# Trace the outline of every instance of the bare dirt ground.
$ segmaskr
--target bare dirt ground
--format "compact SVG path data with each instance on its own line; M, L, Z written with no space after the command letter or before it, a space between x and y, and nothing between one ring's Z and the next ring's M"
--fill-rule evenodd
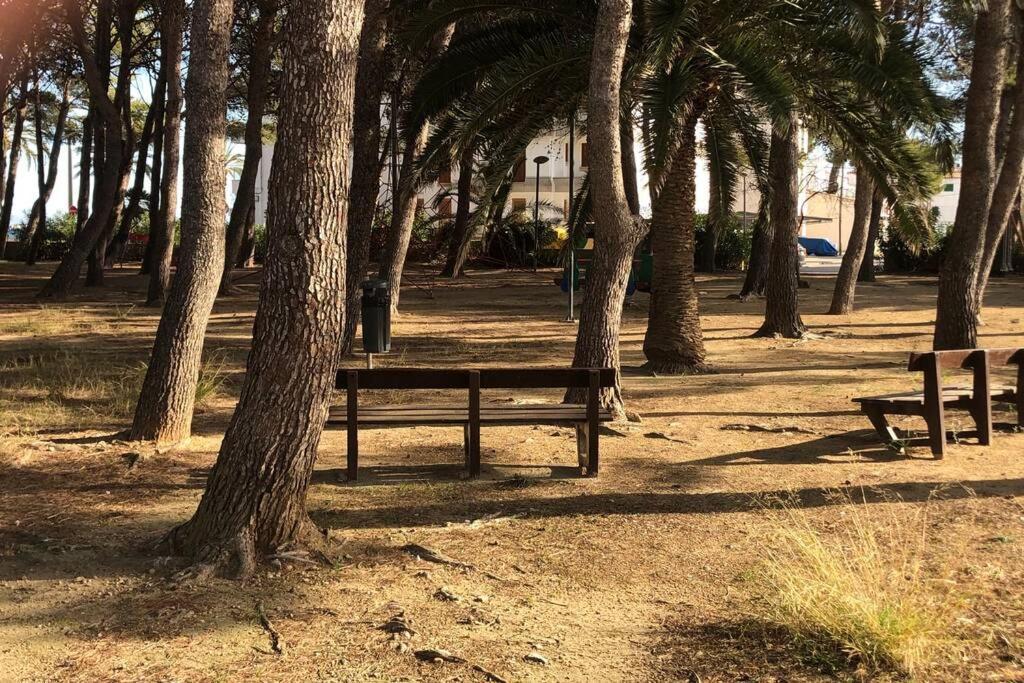
M484 476L475 482L460 480L461 431L427 428L366 432L362 436L363 479L343 484L344 433L326 432L308 505L314 519L332 531L335 567L287 565L243 584L223 579L197 586L169 581L174 564L147 549L195 508L240 385L256 300L257 276L249 277L243 295L217 304L206 341L209 377L226 379L220 390L205 398L190 443L164 451L117 440L126 426L158 317L140 305L145 283L129 269L110 274L107 289L86 291L65 304L39 304L31 298L50 268L4 263L0 273L0 680L164 681L276 680L793 681L858 678L857 665L815 660L763 620L754 575L766 541L787 513L763 501L785 496L825 532L846 520L850 502L831 494L845 491L861 505L900 516L927 506L928 562L957 594L956 641L922 680L1024 680L1024 434L1001 431L990 448L966 438L938 462L921 446L902 454L881 447L851 397L909 389L920 382L905 371L906 352L929 348L936 280L892 277L858 287L858 313L847 317L825 316L833 279L811 276L812 289L801 291L804 320L824 338L805 341L751 339L764 304L725 299L740 286L733 275L700 278L704 330L716 374L675 378L650 376L641 371L647 297L639 293L625 312L622 352L627 403L644 421L615 425L602 439L602 475L595 480L576 477L573 433L549 428L494 428L483 431ZM568 365L576 326L564 322L564 295L542 274L473 271L465 281L405 290L388 366ZM1024 346L1024 281L993 279L981 337L985 346ZM472 565L473 569L427 563L402 552L412 542ZM447 650L467 663L421 663L412 652L426 647ZM395 639L379 627L401 612L415 635ZM523 396L495 391L488 399L559 399L557 392ZM283 639L282 653L274 652L261 612ZM965 415L953 415L953 428L969 429Z

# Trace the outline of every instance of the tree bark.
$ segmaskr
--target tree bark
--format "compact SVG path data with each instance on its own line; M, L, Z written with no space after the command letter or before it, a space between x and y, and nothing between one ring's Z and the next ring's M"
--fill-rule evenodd
M765 291L774 232L773 225L769 219L769 203L766 198L762 196L752 232L751 254L740 295L740 300L747 300L754 296L763 296Z
M150 265L150 277L148 285L146 306L162 306L169 288L176 222L180 132L182 101L181 70L185 8L185 0L170 0L163 5L161 19L162 67L165 71L166 98L164 108L162 167L160 182L159 212L155 223L151 222L150 240L153 244Z
M654 263L649 319L643 347L648 369L658 374L681 374L706 371L706 360L694 273L695 213L696 179L695 175L696 133L696 118L692 117L682 125L681 140L664 173L664 182L652 206L651 234Z
M367 0L365 7L365 20L361 31L353 109L353 135L352 168L347 226L346 285L346 301L345 322L342 343L342 353L351 353L360 316L360 285L368 273L371 233L380 190L380 176L379 160L381 141L381 103L386 81L387 47L389 43L387 0Z
M831 304L828 313L835 315L845 315L853 312L857 277L866 253L869 235L872 206L875 193L875 184L869 172L861 165L857 170L853 221L846 251L843 256L840 269L836 281Z
M109 260L117 255L129 239L133 225L140 213L141 202L145 184L147 163L149 156L149 150L155 139L154 132L158 124L158 116L162 113L157 94L163 91L164 87L162 82L163 74L159 72L157 78L154 89L154 95L149 107L139 141L133 186L127 195L128 203L121 214L119 228L105 251L105 259Z
M93 51L86 42L81 7L69 0L64 5L72 32L83 62L86 82L102 129L93 131L103 142L102 154L97 150L97 176L92 213L75 237L68 251L49 280L39 292L39 297L59 299L66 297L75 285L83 265L107 229L114 207L122 170L122 155L131 134L125 127L122 115L131 71L131 59L122 59L113 101L108 94L108 78L104 75L109 69L109 33L111 0L100 0L101 20L97 22L97 51ZM120 31L121 51L123 55L131 54L132 27L126 26ZM135 23L133 17L123 19L122 24Z
M40 187L40 195L33 207L25 234L25 241L29 241L29 248L25 262L30 265L35 263L46 236L46 205L55 186L59 165L59 156L71 102L67 86L65 86L61 102L58 107L46 172ZM42 149L41 135L37 135L37 148ZM38 161L38 168L43 169L41 152Z
M872 199L871 212L868 233L868 239L864 258L861 263L857 278L858 282L876 282L875 265L875 258L881 225L881 215L884 204L884 196L877 188Z
M1024 183L1024 88L1019 81L1024 75L1024 49L1020 49L1018 54L1016 91L1011 103L1012 111L1001 161L997 162L999 167L984 235L984 243L974 296L976 317L980 316L984 295L995 261L1015 208L1019 206L1020 189ZM1024 10L1014 9L1014 11L1024 15Z
M79 185L77 198L75 236L79 233L90 215L89 207L91 192L91 188L93 135L95 115L91 104L89 110L83 121L82 128L82 138L79 165Z
M638 180L638 173L634 148L635 144L635 138L631 118L627 116L621 123L621 150L624 185L628 204L633 215L639 217L641 213Z
M791 112L785 129L773 125L769 162L769 176L772 187L770 218L773 225L773 237L766 286L766 310L764 323L754 336L759 337L781 336L787 338L801 338L806 330L799 313L798 300L799 275L798 238L800 229L798 176L799 168L799 122L795 112Z
M397 314L401 287L401 280L415 219L416 194L420 186L414 173L415 161L427 142L429 131L429 122L423 121L413 130L405 131L401 166L396 194L396 207L393 212L380 269L379 276L388 282L393 314ZM454 30L453 23L437 34L423 57L423 63L441 54L446 48Z
M232 270L237 264L239 253L241 249L251 205L255 204L255 187L263 151L263 120L269 88L277 7L277 0L263 0L257 3L259 15L253 30L252 45L249 57L249 77L247 87L247 118L244 136L245 148L243 166L239 178L238 191L231 211L227 232L224 267L219 290L219 295L230 295L232 291Z
M27 96L28 86L27 80L24 80L21 85L19 97L14 109L15 116L11 139L11 148L5 183L2 211L0 211L0 258L5 253L10 229L14 198L14 193L20 159L25 118L27 114L28 100Z
M238 576L247 576L261 557L289 545L320 545L324 541L306 512L305 500L335 378L345 307L344 299L335 295L345 286L345 225L352 104L362 9L361 0L325 0L292 4L285 18L279 141L270 179L269 250L243 389L202 499L193 518L170 534L172 545L206 568L234 569Z
M150 178L150 187L148 211L149 221L149 234L147 238L140 270L140 275L148 275L152 272L155 249L155 231L160 221L162 198L161 193L163 162L164 128L165 128L167 87L167 70L166 59L162 56L160 62L158 83L161 87L154 92L154 106L158 107L152 143L153 149ZM166 43L161 35L161 47L165 47Z
M1006 50L1006 38L1010 0L991 0L979 13L975 25L975 44L970 83L966 97L960 198L947 253L940 275L934 341L935 349L975 348L977 342L977 287L996 175L995 143Z
M0 81L0 215L2 215L4 202L6 181L6 166L7 154L6 147L7 141L6 136L7 132L6 127L6 110L9 93L9 88L5 80ZM6 231L0 239L0 260L4 259L4 253L6 245Z
M464 267L470 239L470 210L474 153L473 146L467 146L460 158L457 188L457 208L451 237L448 247L446 261L441 276L456 278L463 275Z
M162 314L147 373L143 383L131 431L131 439L176 442L189 438L205 333L223 268L225 233L224 223L226 171L224 161L226 124L229 42L234 0L197 0L193 10L190 64L186 85L186 96L189 108L184 137L184 168L182 192L181 244L177 271ZM173 205L168 199L168 216Z
M642 237L642 224L630 210L624 182L620 133L620 83L632 17L631 0L601 0L595 27L594 45L591 57L589 82L588 141L590 148L590 181L595 222L593 259L588 273L586 295L582 308L572 367L596 368L609 367L616 369L616 387L601 390L602 404L621 416L624 412L618 372L619 366L619 334L626 287L634 253ZM582 391L570 391L565 398L579 403Z

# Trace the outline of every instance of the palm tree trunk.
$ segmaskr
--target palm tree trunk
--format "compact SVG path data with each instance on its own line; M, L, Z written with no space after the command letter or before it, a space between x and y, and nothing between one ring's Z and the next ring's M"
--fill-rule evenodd
M14 109L14 126L12 131L11 146L4 191L2 210L0 210L0 258L5 253L10 227L13 208L15 184L17 177L17 172L20 161L24 123L27 114L28 100L27 96L28 84L26 79L21 83L20 94Z
M769 177L772 187L770 219L773 225L773 237L766 286L766 310L764 323L754 336L759 337L781 336L788 338L801 338L806 330L799 313L798 300L799 274L798 239L800 227L798 174L799 170L799 123L796 112L791 112L785 129L773 125L769 163Z
M286 16L279 141L270 180L269 247L265 282L275 283L261 291L246 375L240 398L198 508L190 521L171 532L171 545L208 569L235 569L237 576L246 577L262 557L287 545L321 546L324 538L307 515L305 501L335 379L345 307L344 298L332 295L345 287L345 226L352 105L362 9L361 0L323 0L292 4Z
M255 201L255 187L263 150L263 119L269 87L277 6L276 2L263 0L258 2L259 16L253 30L252 45L249 57L249 76L247 88L247 118L244 136L245 154L236 197L231 211L227 233L224 268L219 289L219 295L230 295L232 291L232 270L236 266L244 237L250 207Z
M861 263L858 275L858 282L876 282L875 267L875 258L881 225L881 215L884 204L884 195L876 188L872 200L871 213L869 225L868 240L864 258Z
M370 239L380 191L381 174L379 164L381 141L381 103L387 76L387 49L389 42L387 0L367 0L365 7L365 20L361 31L353 108L353 136L352 165L347 226L346 285L346 299L345 322L342 343L342 353L351 353L360 315L360 286L369 271Z
M1005 233L1010 223L1014 208L1018 207L1021 188L1024 183L1024 87L1019 81L1015 85L1015 94L1010 104L1013 113L1008 128L997 180L994 187L984 240L984 244L974 297L976 312L980 316L985 290ZM1024 49L1020 49L1018 57L1017 68L1018 79L1024 75ZM1024 10L1014 9L1023 16Z
M945 261L940 274L934 342L935 349L975 348L977 342L977 285L985 243L985 234L992 202L992 189L996 176L995 142L1006 49L1006 37L1010 0L992 0L978 14L975 25L975 44L970 82L966 98L960 199Z
M163 310L146 376L143 383L131 431L131 439L175 442L189 437L205 332L223 269L225 234L224 230L226 170L224 160L230 32L233 13L233 0L197 0L194 6L190 64L185 91L189 108L185 131L181 245L177 272ZM168 198L168 217L173 205Z
M752 297L764 295L766 284L774 232L773 225L769 219L769 207L767 199L762 196L752 232L751 253L743 285L739 296L741 300L747 300Z
M161 67L166 73L166 97L164 107L162 166L160 190L159 214L155 223L151 223L150 240L153 244L150 265L150 276L147 293L146 306L162 306L169 288L176 224L180 129L182 104L181 69L185 7L185 0L170 0L163 4L161 20Z
M866 169L861 165L857 170L853 221L846 251L843 256L840 269L836 281L829 313L835 315L845 315L853 312L857 277L866 254L868 241L873 200L875 195L875 183Z
M691 117L682 126L682 138L664 172L664 181L652 207L651 234L654 263L649 319L643 347L648 362L645 367L658 374L680 374L706 371L705 354L694 275L695 211L696 180L695 170L696 139L696 117Z
M457 208L445 264L440 275L453 278L460 277L463 273L470 237L470 211L474 150L473 146L467 146L460 158L457 188Z
M624 182L620 133L620 83L632 17L631 0L601 0L595 27L594 45L590 65L588 125L590 152L590 181L595 222L593 259L589 268L586 295L582 308L572 367L594 368L605 367L619 368L619 334L626 287L634 253L642 237L642 224L630 210ZM602 390L601 403L619 415L625 414L619 381L614 387ZM569 391L566 397L569 401L580 402L580 391Z

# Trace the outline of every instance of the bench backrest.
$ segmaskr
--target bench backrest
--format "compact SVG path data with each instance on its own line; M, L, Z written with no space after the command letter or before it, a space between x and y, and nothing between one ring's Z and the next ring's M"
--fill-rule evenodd
M1024 348L1004 348L1000 349L976 349L921 352L910 353L908 371L924 371L933 367L940 369L974 369L983 363L986 358L990 367L999 367L1009 365L1024 365Z
M589 388L591 372L597 373L598 385L603 388L615 386L615 370L610 368L499 368L463 369L435 368L376 368L372 369L338 369L336 376L336 390L344 390L348 388L350 373L355 373L355 380L359 389L465 389L471 388L471 378L474 374L479 375L479 388Z

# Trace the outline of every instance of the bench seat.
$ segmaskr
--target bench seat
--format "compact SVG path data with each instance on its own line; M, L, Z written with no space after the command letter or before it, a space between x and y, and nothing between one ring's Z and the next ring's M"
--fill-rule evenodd
M359 427L442 426L457 426L469 423L469 406L449 405L397 405L367 406L359 405L357 419ZM517 425L572 425L587 422L587 407L581 404L480 404L480 421L482 426ZM346 426L348 422L347 407L343 405L331 407L327 423L333 426ZM609 410L601 409L598 413L598 421L609 422L614 418Z
M891 394L854 398L853 402L861 404L874 404L885 405L893 403L906 403L923 405L925 401L925 391L910 391ZM942 399L944 403L955 403L964 399L973 399L974 390L969 387L945 387L942 393ZM1011 386L995 386L990 389L990 399L1002 402L1014 402L1016 395L1015 388Z

